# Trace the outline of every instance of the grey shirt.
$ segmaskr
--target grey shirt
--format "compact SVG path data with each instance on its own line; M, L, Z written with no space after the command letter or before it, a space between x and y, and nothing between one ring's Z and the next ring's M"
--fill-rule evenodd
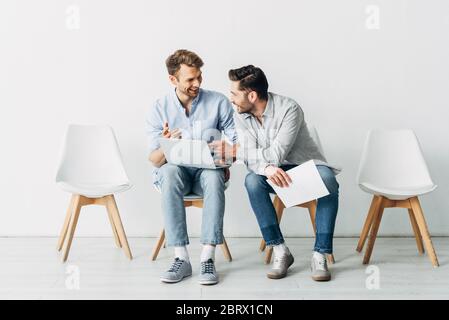
M237 159L243 161L247 165L248 169L259 175L265 175L265 168L269 165L279 166L289 164L299 165L313 159L316 165L325 165L333 169L336 174L340 171L339 167L330 166L317 145L311 137L304 118L304 112L295 100L269 92L268 95L268 101L263 116L262 125L251 113L234 114L234 120L240 145L237 154Z

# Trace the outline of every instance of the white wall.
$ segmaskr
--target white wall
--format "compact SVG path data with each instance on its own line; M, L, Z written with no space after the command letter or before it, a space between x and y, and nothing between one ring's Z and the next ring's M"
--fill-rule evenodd
M197 52L205 61L203 87L228 93L227 70L250 63L261 67L267 73L272 91L293 97L304 109L307 121L317 126L328 159L345 167L338 179L341 186L341 202L335 235L356 236L361 229L371 198L358 188L355 181L362 146L368 128L414 128L420 140L434 180L440 186L435 192L421 199L432 235L449 235L449 150L448 146L449 44L449 2L444 0L421 1L331 0L288 1L234 0L221 1L193 0L189 1L99 0L1 0L0 5L0 171L0 235L58 235L70 197L55 186L54 177L63 133L68 123L104 123L112 125L116 132L134 188L116 197L126 230L129 236L156 236L163 224L159 196L151 187L151 170L147 161L144 117L153 100L170 89L163 60L177 48L186 48ZM226 195L225 234L229 236L258 236L259 232L242 184L246 169L240 165L232 168L232 184ZM89 207L83 210L77 235L111 235L107 217L100 207ZM379 232L385 235L412 234L406 210L388 209ZM312 235L307 213L300 209L288 209L284 217L283 226L286 235ZM191 208L189 226L191 235L199 235L200 211ZM379 29L371 29L376 26L375 12L379 9ZM79 30L77 24L76 10L79 10Z

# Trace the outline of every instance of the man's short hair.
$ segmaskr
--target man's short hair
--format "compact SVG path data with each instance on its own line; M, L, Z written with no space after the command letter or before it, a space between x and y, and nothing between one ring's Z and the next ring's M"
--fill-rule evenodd
M239 81L239 89L249 91L247 90L255 91L260 99L267 100L268 98L268 82L266 77L263 71L259 68L252 65L248 65L237 69L233 69L229 70L228 76L231 81Z
M183 49L177 50L166 59L166 64L167 70L169 74L175 76L179 70L182 64L192 67L201 68L204 64L201 58L195 53L191 51Z

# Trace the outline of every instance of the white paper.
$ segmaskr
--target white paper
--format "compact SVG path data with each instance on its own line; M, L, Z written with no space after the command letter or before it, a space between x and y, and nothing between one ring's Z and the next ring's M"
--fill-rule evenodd
M275 185L269 180L267 178L267 181L273 188L276 193L282 201L286 208L305 203L328 195L329 193L319 173L313 160L310 160L287 171L286 171L292 181L289 185L289 187L279 187Z

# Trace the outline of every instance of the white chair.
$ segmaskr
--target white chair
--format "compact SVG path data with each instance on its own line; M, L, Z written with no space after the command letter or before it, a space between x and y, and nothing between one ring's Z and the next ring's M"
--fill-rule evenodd
M316 234L316 223L315 223L317 204L317 199L301 204L294 206L297 207L305 208L308 210L314 232ZM276 194L273 201L273 203L277 217L279 223L280 223L283 213L285 206L280 198ZM311 137L314 141L318 148L321 154L324 155L324 153L320 139L317 131L314 126L308 126L309 133ZM271 261L273 248L269 247L266 251L264 262L268 265ZM329 264L335 263L335 259L333 254L327 254L326 256ZM259 250L263 252L266 248L266 244L263 238L260 244Z
M361 252L369 232L370 232L368 244L363 261L364 265L369 263L370 258L381 220L384 208L407 208L416 240L419 253L424 253L423 241L433 266L438 266L438 262L420 204L418 196L426 194L436 189L436 185L432 181L418 141L413 130L371 130L368 134L362 156L357 179L359 185L362 190L373 195L372 202L357 245L357 251Z
M132 256L113 194L129 189L131 185L124 169L120 152L113 130L108 126L86 125L70 125L66 133L62 155L56 177L56 182L63 190L71 193L72 197L60 235L57 248L60 252L67 237L63 255L63 263L67 259L82 205L101 205L106 207L116 244L119 248L123 248L127 257L132 260Z
M191 207L191 206L199 208L203 208L203 198L195 193L190 193L184 197L184 206L187 207ZM160 233L160 235L153 250L152 257L152 261L156 260L160 250L163 245L165 248L165 228L163 228ZM230 252L225 238L223 238L223 243L221 247L226 260L230 262L232 261L232 257ZM161 192L160 186L154 185L155 188L160 194ZM229 185L229 180L225 184L225 190Z

